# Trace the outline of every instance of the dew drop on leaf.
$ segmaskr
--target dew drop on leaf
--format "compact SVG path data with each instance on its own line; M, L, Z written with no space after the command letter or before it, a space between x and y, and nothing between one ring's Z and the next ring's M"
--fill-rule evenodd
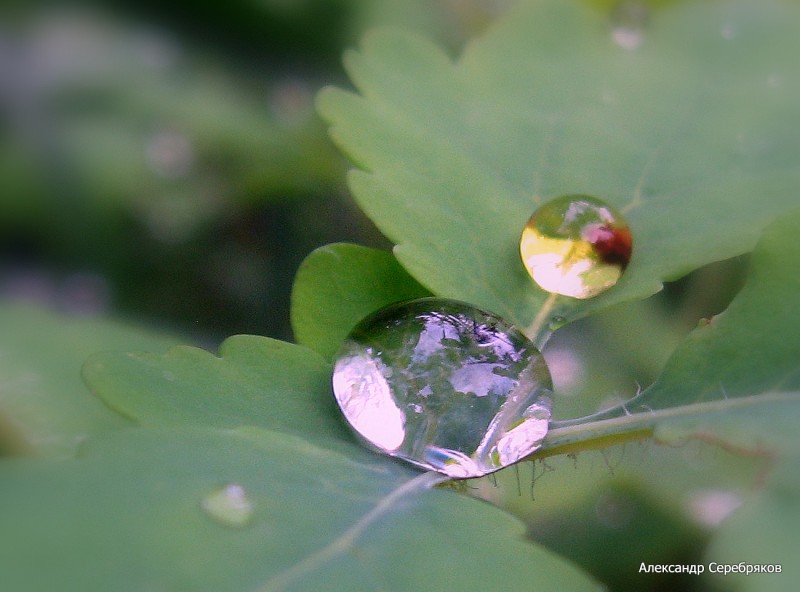
M629 263L632 249L632 238L628 225L620 212L600 199L584 195L566 195L548 202L536 210L525 225L520 242L520 253L525 267L538 286L549 292L581 299L590 298L603 292L616 284Z
M202 499L201 506L204 512L214 520L224 525L232 527L243 527L251 522L254 512L254 507L247 494L246 490L240 484L231 483L215 489L209 493Z
M497 316L461 302L440 298L424 298L388 306L364 319L351 332L337 355L332 380L335 397L349 424L362 441L372 449L407 461L421 468L438 471L454 478L469 478L487 474L520 460L539 448L548 428L551 408L552 383L548 368L541 354L523 334Z

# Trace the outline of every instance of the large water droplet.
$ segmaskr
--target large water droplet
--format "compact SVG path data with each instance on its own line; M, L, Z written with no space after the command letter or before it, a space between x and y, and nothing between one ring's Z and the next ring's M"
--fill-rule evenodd
M205 496L201 502L201 506L204 512L219 523L233 527L243 527L250 523L253 517L254 511L253 505L248 496L245 489L240 485L235 483L231 483L215 489Z
M333 376L333 388L336 399L350 425L367 445L378 451L457 478L477 477L499 469L526 457L540 446L549 426L552 384L549 371L541 354L523 334L496 316L461 302L438 298L424 298L387 307L364 319L349 335L337 356Z
M528 221L521 236L520 251L523 262L528 272L540 287L550 292L577 298L590 298L608 289L617 283L629 262L632 249L632 236L622 214L601 200L587 195L566 195L551 201L538 208Z

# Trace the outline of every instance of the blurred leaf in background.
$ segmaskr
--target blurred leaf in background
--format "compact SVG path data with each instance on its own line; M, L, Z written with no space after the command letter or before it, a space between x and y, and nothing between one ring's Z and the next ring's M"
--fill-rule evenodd
M343 239L381 247L387 243L352 204L343 187L345 161L333 147L313 108L313 97L322 84L343 80L340 53L374 23L403 24L423 30L455 47L472 31L486 24L503 3L407 2L346 0L236 1L225 4L137 2L3 3L0 16L0 294L69 306L70 287L80 281L84 308L116 311L217 342L228 334L246 332L290 338L288 301L292 277L303 256L317 246Z

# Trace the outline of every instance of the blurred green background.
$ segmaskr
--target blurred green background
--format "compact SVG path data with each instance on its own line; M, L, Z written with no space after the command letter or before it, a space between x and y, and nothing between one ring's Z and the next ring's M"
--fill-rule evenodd
M3 2L0 19L0 297L42 301L71 312L107 312L166 328L213 345L229 334L250 333L290 339L288 300L293 275L302 258L316 246L339 240L388 246L351 202L344 184L347 164L328 139L326 129L314 112L314 95L325 84L348 85L341 64L341 53L373 25L399 25L423 31L456 52L464 40L483 28L501 9L504 2L353 0L235 0L229 3L126 1L53 3Z

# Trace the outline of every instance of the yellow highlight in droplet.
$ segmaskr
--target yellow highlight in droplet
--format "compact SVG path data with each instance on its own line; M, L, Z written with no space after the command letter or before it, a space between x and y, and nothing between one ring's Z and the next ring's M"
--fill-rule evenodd
M624 271L630 258L632 244L631 235L626 222L620 213L597 198L580 195L567 195L556 199L540 207L529 219L522 233L520 244L520 253L525 268L536 283L543 289L549 292L581 299L591 298L605 291L617 283Z

